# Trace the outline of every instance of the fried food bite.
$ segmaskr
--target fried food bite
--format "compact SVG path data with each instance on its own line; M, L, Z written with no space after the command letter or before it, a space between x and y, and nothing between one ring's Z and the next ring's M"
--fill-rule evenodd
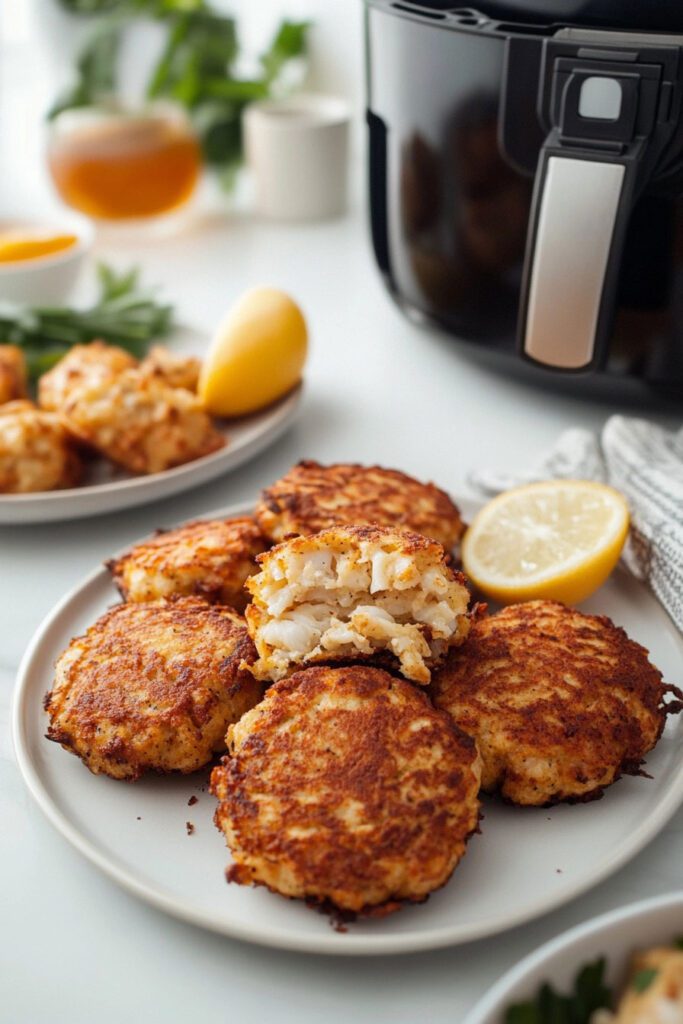
M124 371L137 366L137 360L127 351L117 346L110 345L100 340L96 340L86 344L74 345L51 370L41 376L38 386L38 401L42 408L54 411L60 411L78 389L84 386L95 386L111 380Z
M27 394L27 369L23 350L17 346L10 344L0 344L0 405L25 398Z
M246 612L249 631L260 657L252 668L258 678L278 680L305 664L338 660L384 660L407 678L422 684L429 683L431 667L443 659L449 647L462 642L468 630L467 608L469 597L462 575L451 571L442 546L418 534L376 526L337 526L308 537L292 538L258 557L261 571L246 582L253 599Z
M79 482L82 472L82 463L74 447L73 441L56 415L39 409L29 401L20 400L0 405L0 493L27 493L73 487Z
M367 467L356 464L338 464L325 466L309 459L296 465L280 480L264 491L254 514L262 532L274 542L280 542L292 535L309 535L336 525L353 525L374 524L405 529L424 535L450 549L460 540L464 526L458 509L446 493L431 483L424 484L401 472L376 466Z
M637 774L644 757L657 744L668 713L681 710L681 692L663 683L661 673L648 661L648 652L606 617L587 615L556 602L538 600L507 607L499 613L473 622L466 644L449 654L446 664L434 676L431 693L437 706L449 712L456 724L475 739L483 758L482 787L487 791L499 791L507 800L520 805L541 805L596 798L623 773ZM665 698L670 692L676 699L667 704Z
M228 870L228 880L244 884L260 884L286 896L303 898L354 913L381 908L385 913L398 908L398 901L421 901L447 881L464 853L468 839L478 824L479 759L474 743L429 703L424 693L381 670L361 665L339 668L321 667L304 670L268 689L264 700L228 730L228 754L212 772L211 787L220 802L214 820L226 838L235 862Z
M217 450L224 445L225 441L201 406L197 397L185 389L173 388L137 368L125 370L115 376L84 383L73 389L59 411L69 429L84 442L129 471L142 474L156 473L193 460Z
M253 520L246 516L229 519L191 522L173 530L159 532L157 536L138 545L122 557L107 564L124 601L148 601L171 596L196 594L209 601L223 603L242 611L248 601L244 583L258 568L254 558L266 548L266 541Z
M241 617L224 606L211 605L196 597L118 605L107 612L82 636L73 639L56 663L54 687L44 700L50 720L47 736L81 758L91 772L134 781L147 771L191 773L207 764L216 752L224 751L226 728L260 700L262 688L250 673L239 666L253 659L254 651Z
M615 1013L605 1015L603 1024L675 1024L683 1020L683 948L654 947L635 954L631 961L628 982Z
M140 364L141 371L152 376L173 388L182 388L196 393L201 367L201 360L192 356L185 356L174 353L162 346L158 345L152 347Z

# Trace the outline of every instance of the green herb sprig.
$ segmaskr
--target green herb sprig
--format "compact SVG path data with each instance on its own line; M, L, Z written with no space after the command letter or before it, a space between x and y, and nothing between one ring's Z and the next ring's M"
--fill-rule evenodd
M0 342L17 345L24 350L30 379L34 381L51 367L75 344L86 343L98 338L126 349L138 358L144 355L149 343L168 334L172 327L173 307L157 302L149 292L140 289L138 270L133 269L120 273L101 263L98 267L99 293L97 301L89 308L82 310L69 307L22 307L0 302Z
M606 960L602 958L586 965L577 973L572 992L568 995L559 994L547 983L541 987L534 1000L509 1007L504 1018L504 1024L590 1024L590 1018L596 1010L610 1007L612 1003L612 993L605 983Z

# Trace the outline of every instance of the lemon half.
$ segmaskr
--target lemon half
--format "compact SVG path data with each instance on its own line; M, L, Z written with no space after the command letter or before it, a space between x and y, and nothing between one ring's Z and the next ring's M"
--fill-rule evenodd
M298 305L284 292L271 288L256 288L245 294L232 309L216 333L202 366L198 388L198 394L206 410L215 416L234 417L249 414L267 406L290 391L300 381L307 354L307 329L304 317Z
M477 514L463 539L462 558L464 569L474 583L490 598L504 604L536 599L558 600L568 604L576 604L586 599L606 581L619 559L629 529L629 509L625 498L611 487L593 482L577 480L553 480L515 488L496 497Z

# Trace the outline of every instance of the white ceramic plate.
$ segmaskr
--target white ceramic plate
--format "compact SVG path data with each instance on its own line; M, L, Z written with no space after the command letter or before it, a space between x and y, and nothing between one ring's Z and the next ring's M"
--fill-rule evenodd
M506 1009L512 1004L533 998L542 984L547 981L557 990L564 993L571 991L575 975L586 964L604 956L607 960L606 981L618 993L621 989L630 956L634 951L657 945L664 945L683 934L683 891L639 902L592 919L568 931L535 951L508 972L487 994L465 1019L464 1024L503 1024Z
M646 763L653 779L627 777L614 785L599 802L548 809L517 809L486 799L481 834L472 838L466 856L449 883L422 905L408 907L388 918L351 924L346 934L335 933L327 919L298 902L284 900L264 890L225 884L224 870L230 858L212 822L215 801L202 789L208 776L151 778L129 785L89 774L77 758L44 739L46 720L40 703L51 686L54 661L73 636L82 632L118 598L106 571L100 568L64 598L40 628L22 662L14 706L15 747L20 769L35 799L53 824L88 858L127 889L165 911L218 932L268 945L317 953L380 954L437 948L501 932L561 905L618 869L658 833L683 801L683 723L670 719L660 743ZM620 571L584 606L588 611L606 613L652 651L652 658L670 681L680 681L683 658L683 640L647 589ZM244 513L244 507L221 510L221 515ZM186 835L185 822L194 823L194 835ZM190 796L197 795L200 801L189 808ZM466 517L475 510L463 503Z
M226 436L227 444L218 451L183 465L149 476L132 476L116 470L104 460L97 460L89 481L76 488L19 495L0 495L0 524L17 524L55 521L89 517L155 501L200 485L234 469L275 442L293 422L299 408L302 389L300 385L285 398L257 414L230 421L217 421L218 430ZM162 342L174 351L203 356L208 344L205 334L190 328L178 328L169 339Z

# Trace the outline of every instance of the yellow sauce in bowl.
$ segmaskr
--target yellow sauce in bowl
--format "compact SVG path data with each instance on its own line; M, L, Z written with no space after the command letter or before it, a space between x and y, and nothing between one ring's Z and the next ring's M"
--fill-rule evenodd
M18 231L0 231L0 263L10 263L38 259L64 251L75 245L79 241L75 234L16 230Z

